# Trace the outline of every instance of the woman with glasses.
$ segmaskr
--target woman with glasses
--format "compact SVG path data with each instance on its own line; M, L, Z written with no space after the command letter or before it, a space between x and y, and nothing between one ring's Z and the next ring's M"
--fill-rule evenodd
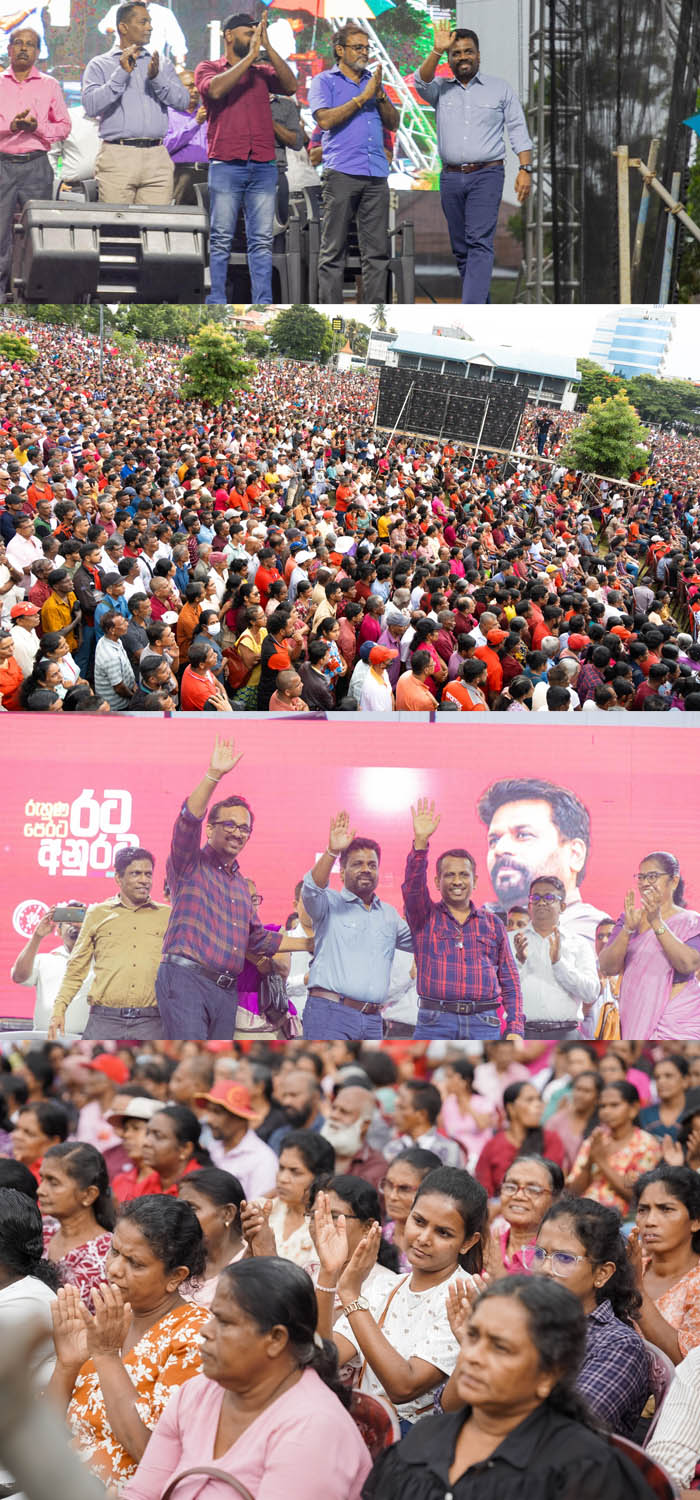
M311 1201L310 1234L316 1246L316 1208L330 1219L336 1227L343 1223L347 1244L349 1261L363 1238L376 1225L381 1226L382 1217L378 1192L364 1178L341 1173L328 1180L325 1190L311 1188ZM364 1284L365 1295L368 1287L383 1286L388 1294L395 1283L399 1265L398 1251L382 1234L376 1261ZM324 1281L323 1264L316 1249L316 1266L320 1265L320 1273L305 1267L321 1285Z
M397 1247L399 1258L399 1270L406 1273L412 1269L405 1250L405 1229L413 1201L420 1185L427 1173L441 1165L441 1160L435 1153L419 1147L409 1147L397 1155L388 1167L386 1175L379 1185L379 1190L383 1194L387 1217L383 1233L385 1241Z
M623 914L618 920L608 943L599 956L600 971L603 977L622 973L619 1006L622 1035L629 1038L644 1037L650 1040L694 1039L697 1035L700 1000L700 913L686 908L684 897L684 884L678 861L672 853L657 851L641 860L637 880L641 904L636 906L633 890L627 892Z
M675 1167L662 1164L641 1177L635 1185L636 1227L630 1236L629 1251L641 1294L641 1305L638 1322L643 1334L678 1364L691 1349L700 1345L700 1176L688 1166Z
M501 1186L501 1214L492 1226L491 1243L487 1263L488 1272L493 1278L529 1271L537 1232L544 1216L563 1190L564 1176L562 1169L555 1163L535 1155L517 1157L508 1170Z
M595 1200L616 1208L623 1216L629 1213L635 1184L641 1174L654 1168L661 1157L661 1142L637 1125L640 1100L636 1087L624 1079L608 1084L602 1091L599 1109L600 1124L583 1143L567 1180L567 1186L573 1194Z

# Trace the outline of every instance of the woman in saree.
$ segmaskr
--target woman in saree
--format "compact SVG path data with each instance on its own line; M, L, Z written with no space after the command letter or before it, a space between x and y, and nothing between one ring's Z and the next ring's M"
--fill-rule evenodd
M619 1005L622 1036L628 1038L643 1037L653 1040L688 1039L696 1037L700 1002L700 913L685 908L683 883L678 862L672 853L655 851L641 861L637 878L642 906L636 907L633 891L627 891L624 910L599 958L600 972L605 976L622 972Z

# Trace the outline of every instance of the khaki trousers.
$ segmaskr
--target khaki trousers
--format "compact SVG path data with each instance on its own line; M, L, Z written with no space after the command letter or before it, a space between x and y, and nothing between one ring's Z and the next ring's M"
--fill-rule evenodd
M126 146L103 142L97 158L95 171L100 202L127 204L168 205L172 202L174 170L170 156L164 146L146 147Z

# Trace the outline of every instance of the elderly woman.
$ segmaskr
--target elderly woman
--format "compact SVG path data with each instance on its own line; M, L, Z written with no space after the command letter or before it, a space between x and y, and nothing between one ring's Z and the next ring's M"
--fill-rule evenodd
M698 1009L700 1002L700 913L685 907L683 882L678 861L673 854L658 850L641 860L637 880L642 904L637 908L633 891L627 891L623 915L618 919L608 943L599 956L599 969L604 977L622 973L619 1001L620 1020L623 1037L645 1037L651 1040L690 1039L697 1037Z
M125 1490L124 1500L159 1500L166 1495L174 1500L231 1500L232 1492L267 1500L358 1500L370 1466L369 1452L343 1403L334 1349L316 1334L316 1298L310 1279L299 1267L276 1257L262 1257L231 1264L221 1275L203 1337L202 1374L180 1389L159 1422L141 1464Z
M590 1417L573 1387L585 1350L586 1322L582 1306L567 1288L541 1277L514 1276L494 1283L479 1297L467 1325L455 1372L461 1409L425 1420L379 1457L363 1491L364 1500L517 1500L612 1500L651 1500L652 1494L636 1467L591 1429Z
M67 1423L79 1452L102 1482L119 1490L134 1473L154 1427L175 1388L200 1372L200 1334L209 1314L204 1309L182 1300L182 1284L205 1270L203 1233L191 1206L162 1194L131 1200L122 1209L106 1264L106 1283L94 1292L95 1316L86 1310L75 1287L61 1287L53 1311L57 1364L48 1390L67 1412Z

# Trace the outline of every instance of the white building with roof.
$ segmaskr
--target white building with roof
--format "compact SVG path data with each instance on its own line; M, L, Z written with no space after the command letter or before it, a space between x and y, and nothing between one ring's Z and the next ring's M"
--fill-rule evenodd
M385 364L388 368L411 369L451 375L460 374L468 378L526 388L529 400L570 411L575 407L579 377L575 355L487 344L480 340L456 339L430 334L403 332L383 347L379 358L373 349L371 337L367 357L368 365Z

